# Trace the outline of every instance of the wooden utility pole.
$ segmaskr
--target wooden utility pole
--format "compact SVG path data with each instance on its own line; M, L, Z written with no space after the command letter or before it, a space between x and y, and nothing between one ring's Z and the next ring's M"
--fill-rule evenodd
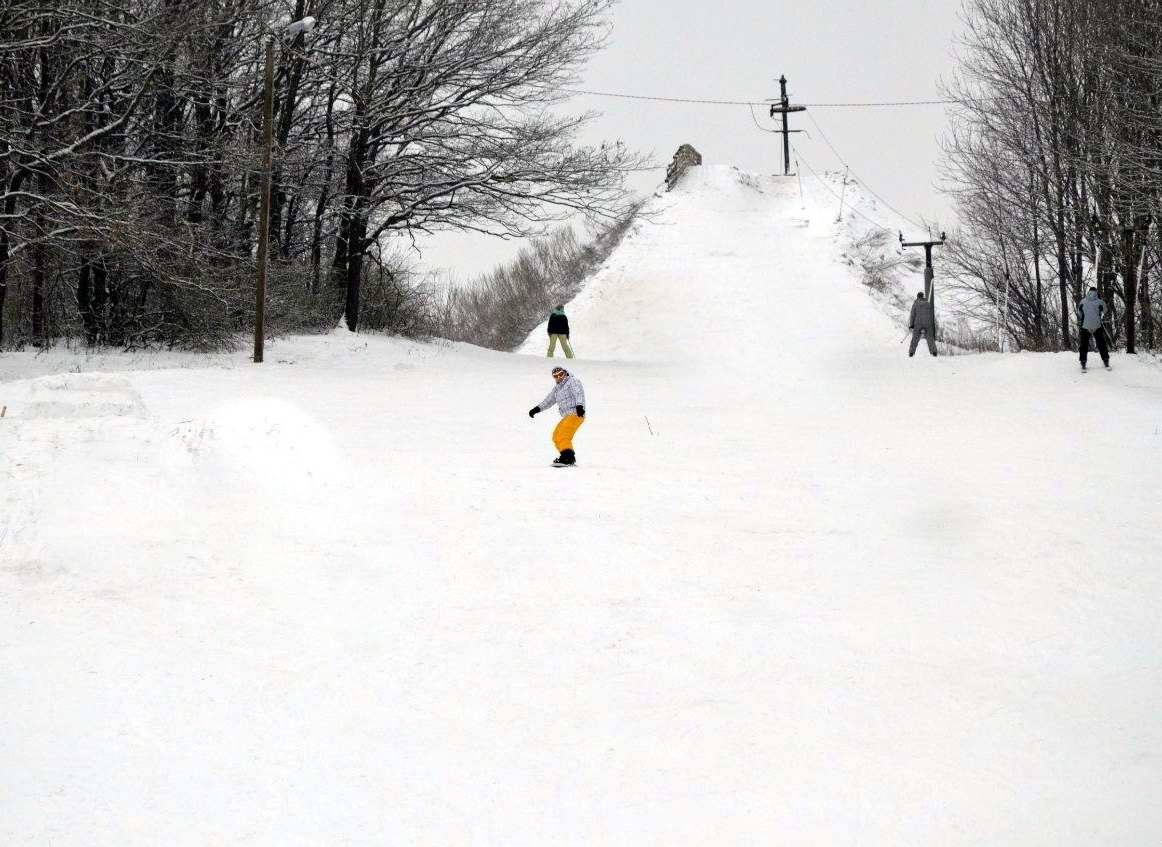
M262 175L260 193L260 211L257 258L256 308L253 361L258 364L264 361L264 327L269 249L269 227L271 199L272 141L274 78L274 38L267 40L265 59L265 91L262 138Z
M771 103L770 114L772 118L777 114L782 114L782 126L784 161L784 175L791 175L790 168L789 134L793 132L800 132L801 130L788 130L788 112L806 111L806 106L790 106L786 88L787 81L785 75L781 75L779 80L781 88L781 96L778 104Z
M932 304L934 295L934 278L932 258L932 247L944 245L946 238L945 233L941 231L941 237L939 241L911 242L904 242L902 232L898 235L902 247L923 247L925 251L924 291L927 300Z
M253 362L263 363L264 354L265 316L271 209L274 94L275 69L274 54L276 36L272 34L267 39L265 55L264 100L262 139L262 173L260 193L260 213L257 256L256 307ZM293 40L313 30L316 24L316 18L307 16L286 26L284 34ZM291 96L288 91L287 114L292 109Z

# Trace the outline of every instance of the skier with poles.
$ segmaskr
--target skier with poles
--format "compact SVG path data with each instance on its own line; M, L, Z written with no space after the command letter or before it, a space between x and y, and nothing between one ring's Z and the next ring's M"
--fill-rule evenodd
M572 444L573 436L584 421L585 413L585 399L583 387L579 379L561 366L552 368L552 376L556 384L550 393L537 405L528 411L530 418L556 404L562 417L553 432L553 441L560 455L551 463L555 467L566 467L575 465L576 457Z
M1087 371L1087 357L1091 336L1095 342L1105 367L1110 370L1109 353L1102 321L1108 307L1099 296L1096 287L1090 286L1087 295L1079 303L1077 309L1079 325L1079 354L1081 371Z
M912 338L909 348L909 357L914 357L921 335L925 336L929 351L932 356L937 356L937 349L935 339L936 326L933 305L930 301L926 300L923 292L918 292L911 309L908 326L912 333Z

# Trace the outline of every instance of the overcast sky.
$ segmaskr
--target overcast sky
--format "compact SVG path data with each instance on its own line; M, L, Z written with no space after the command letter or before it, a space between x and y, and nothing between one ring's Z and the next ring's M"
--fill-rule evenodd
M780 74L786 75L792 104L808 105L808 113L791 114L792 142L802 153L801 179L814 179L809 169L842 171L845 162L860 180L907 218L950 220L951 206L937 191L940 137L947 121L943 105L842 107L823 104L938 100L938 82L953 72L955 41L960 31L960 0L905 1L811 0L783 5L765 0L669 0L624 0L614 8L609 45L592 59L575 88L640 97L763 102L778 98ZM764 106L717 105L580 95L569 102L572 109L601 111L584 141L617 140L653 153L662 169L681 143L692 143L707 163L728 164L759 173L782 173L782 135L762 131L779 128ZM514 253L519 244L446 235L424 243L424 265L451 267L464 279L485 271ZM632 185L647 192L662 181L663 169L633 178Z

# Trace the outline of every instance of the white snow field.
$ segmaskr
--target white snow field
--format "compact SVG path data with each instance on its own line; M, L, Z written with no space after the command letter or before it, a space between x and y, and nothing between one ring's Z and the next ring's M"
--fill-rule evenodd
M21 845L861 845L1120 845L1162 844L1162 369L1118 354L1112 371L1078 372L1075 353L907 357L899 309L870 295L842 257L858 219L836 223L837 199L815 187L706 165L664 194L568 309L590 416L575 440L580 468L550 468L555 411L527 418L552 386L540 328L518 355L346 333L271 341L262 366L242 352L217 357L29 352L0 355L0 665L0 846Z

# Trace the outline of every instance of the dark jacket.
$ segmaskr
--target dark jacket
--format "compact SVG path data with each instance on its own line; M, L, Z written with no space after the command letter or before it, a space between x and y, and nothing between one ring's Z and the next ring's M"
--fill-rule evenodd
M570 330L567 316L562 312L554 310L548 321L548 327L547 331L549 335L562 335L569 336Z
M917 296L912 306L908 325L910 329L922 329L935 330L935 320L931 302L921 296Z

